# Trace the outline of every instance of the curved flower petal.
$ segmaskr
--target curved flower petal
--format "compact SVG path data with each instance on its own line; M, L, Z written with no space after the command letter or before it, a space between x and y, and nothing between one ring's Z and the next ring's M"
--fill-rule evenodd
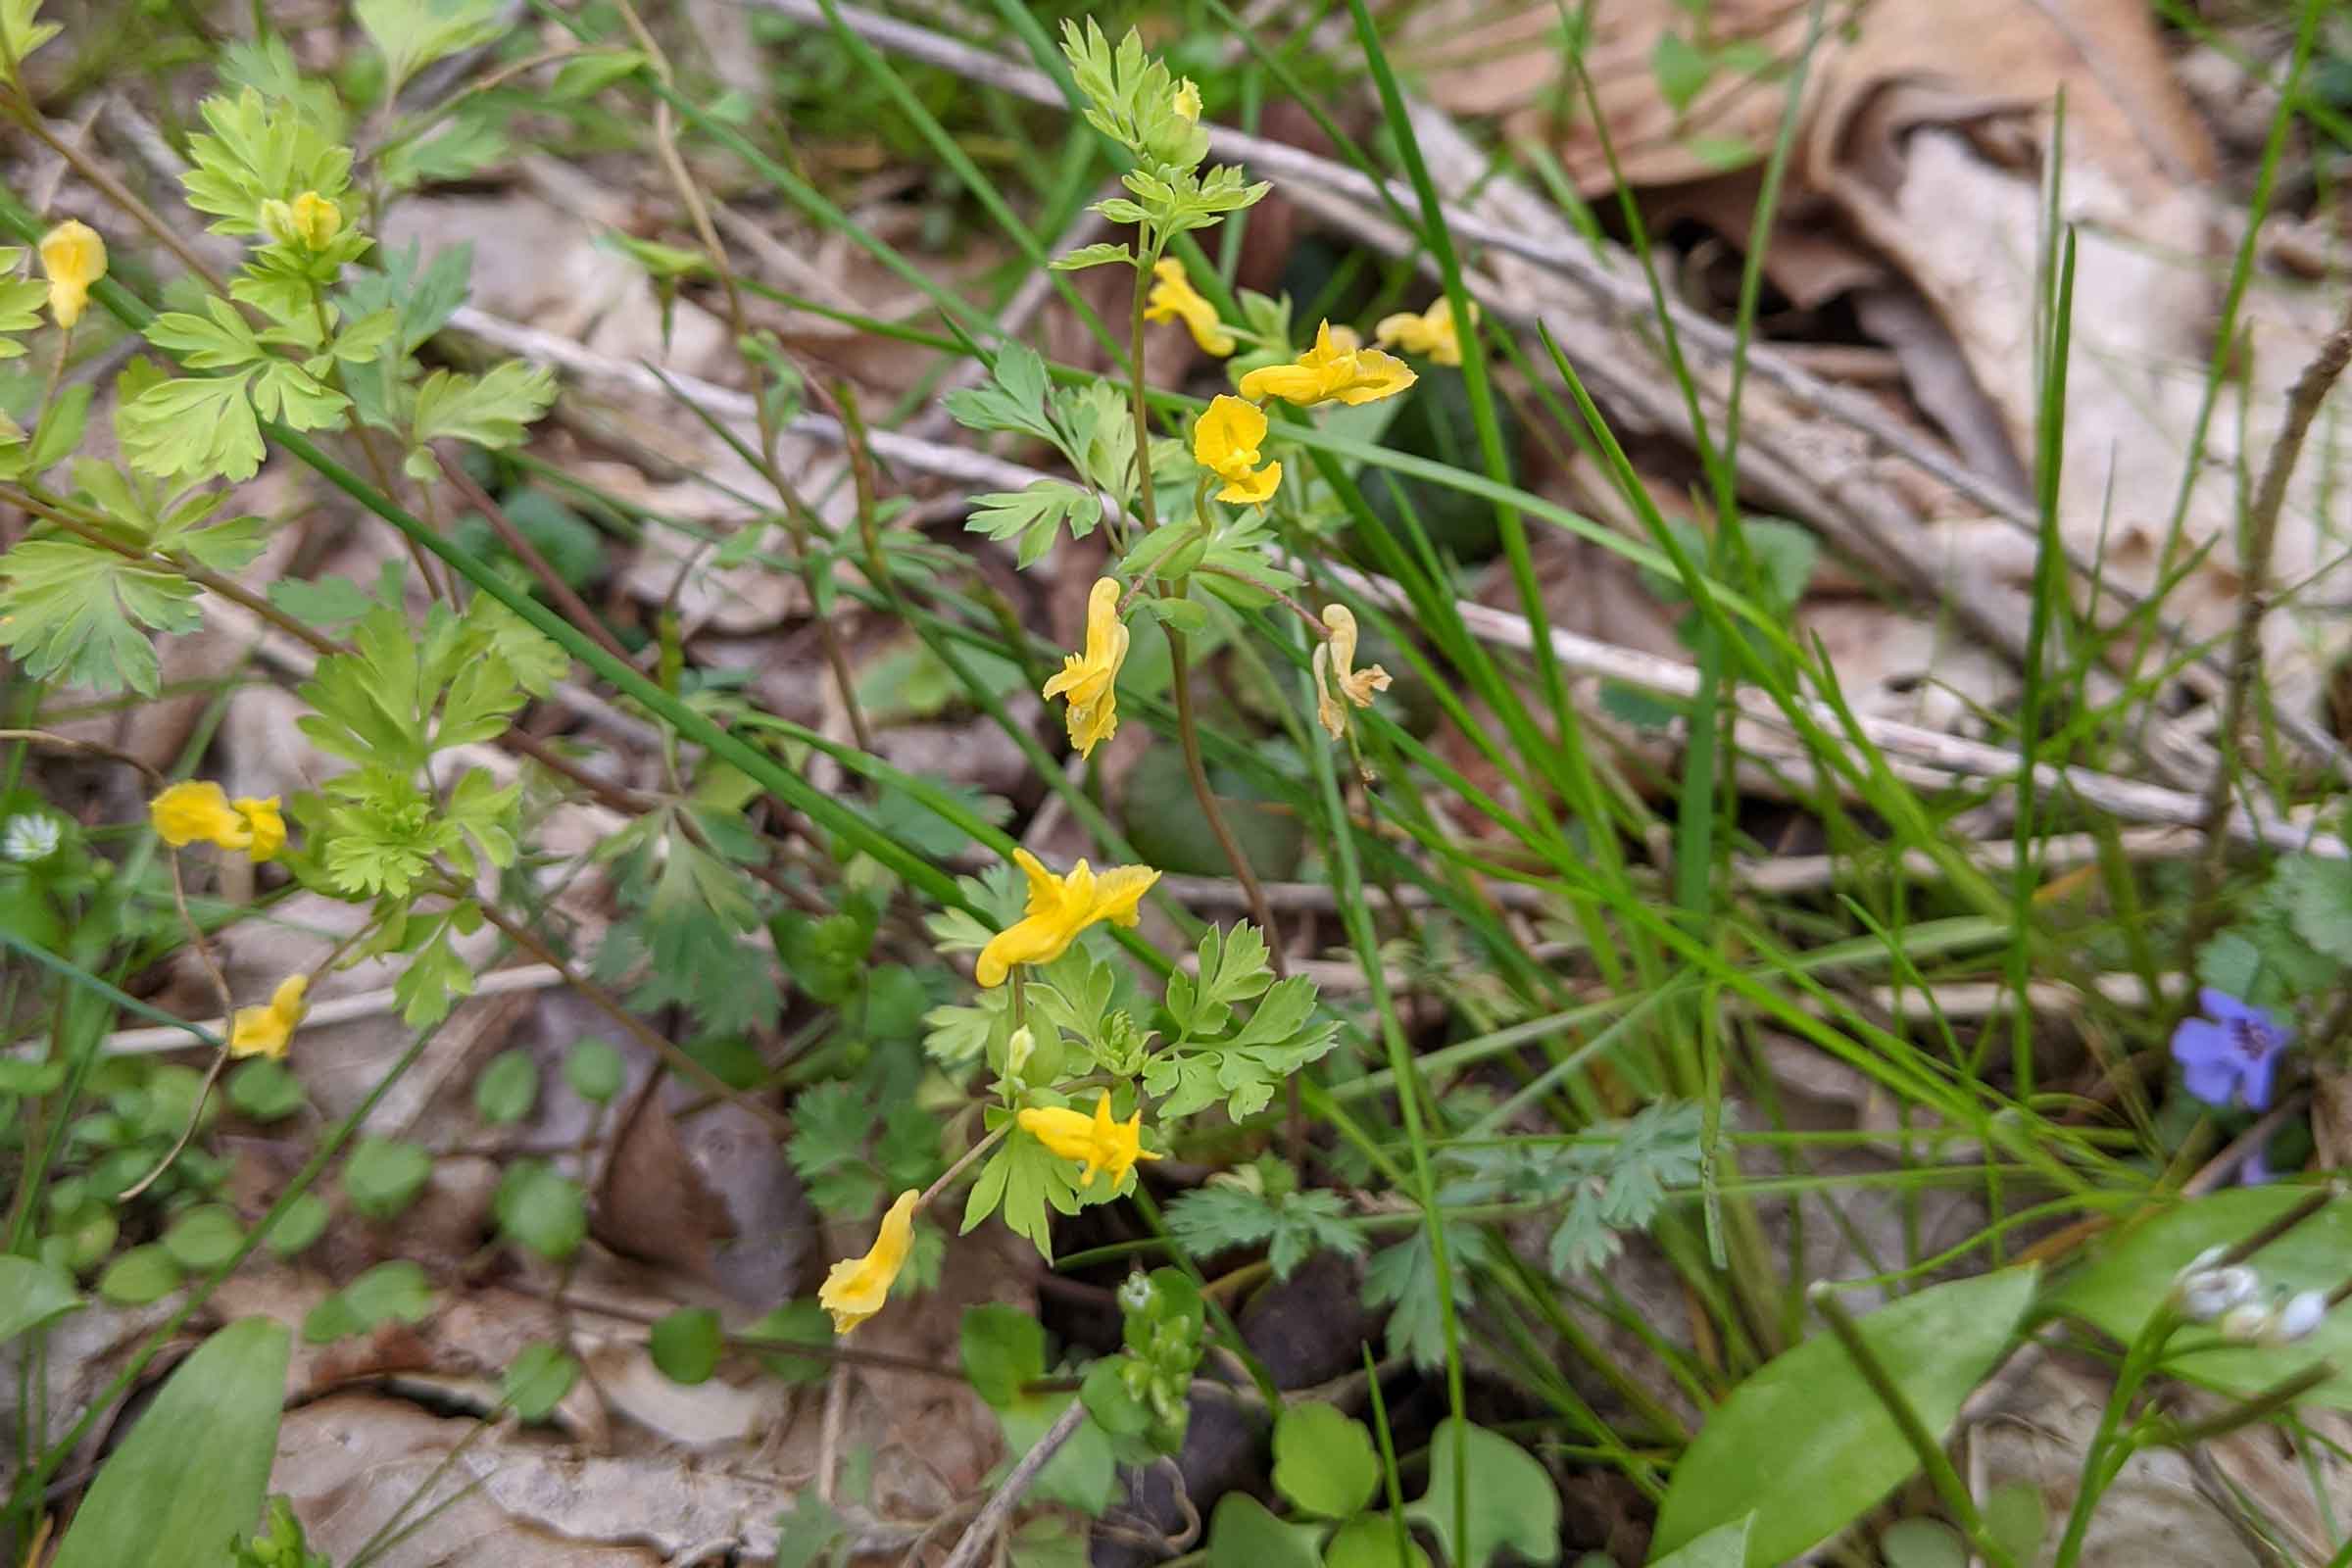
M233 1017L228 1050L231 1056L265 1055L276 1060L285 1057L292 1037L307 1010L306 998L309 981L307 975L293 975L280 982L267 1005L238 1008Z
M159 837L175 850L199 842L210 842L222 848L240 850L250 848L255 839L245 817L232 808L220 785L211 780L191 780L172 784L157 795L150 804L151 822Z
M835 1262L817 1293L819 1303L833 1318L836 1333L846 1335L883 1309L891 1288L911 1250L911 1220L921 1193L910 1188L902 1193L883 1217L873 1246L861 1256Z
M38 251L44 273L49 282L49 304L57 325L67 328L74 326L85 310L90 289L108 271L108 258L102 236L78 220L70 220L49 230L39 242Z

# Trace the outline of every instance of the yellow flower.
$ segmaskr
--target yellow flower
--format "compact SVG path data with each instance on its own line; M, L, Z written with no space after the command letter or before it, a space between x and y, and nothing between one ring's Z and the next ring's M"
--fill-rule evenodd
M1397 359L1378 349L1342 348L1327 321L1319 325L1315 345L1292 364L1266 367L1248 372L1239 388L1244 397L1258 401L1275 396L1300 406L1335 400L1353 406L1404 392L1418 379L1414 371Z
M1180 79L1172 97L1171 105L1173 112L1188 122L1197 122L1202 111L1201 97L1196 84L1190 77Z
M101 235L79 220L70 220L51 229L40 241L38 249L43 270L49 280L49 304L58 326L71 328L85 311L90 287L107 273L107 254Z
M1422 355L1443 366L1459 366L1463 356L1448 298L1439 297L1423 314L1402 313L1390 316L1378 322L1374 331L1378 342L1385 346L1394 344L1407 352ZM1478 309L1473 301L1470 318L1474 325L1478 318Z
M1319 720L1335 740L1345 737L1348 725L1348 710L1333 694L1357 708L1370 708L1377 692L1388 689L1393 679L1378 663L1359 671L1352 668L1359 631L1352 613L1345 605L1334 604L1324 608L1321 617L1332 636L1314 650L1311 662L1316 688Z
M1013 964L1044 964L1059 956L1085 928L1104 919L1130 928L1138 923L1140 900L1161 873L1145 866L1107 866L1098 875L1082 858L1065 876L1055 876L1026 850L1015 850L1013 858L1029 880L1029 892L1024 917L992 938L977 959L976 979L984 989L1002 984Z
M151 820L157 834L175 850L197 842L210 842L223 849L246 851L255 862L270 860L283 847L286 837L279 797L228 799L218 782L183 781L168 787L151 802Z
M1129 648L1130 633L1117 614L1121 589L1114 578L1099 578L1090 593L1084 653L1065 656L1062 671L1047 680L1041 692L1048 701L1059 695L1068 697L1066 723L1071 743L1087 758L1099 743L1113 736L1116 728L1115 678Z
M1098 1171L1107 1174L1116 1189L1139 1160L1156 1160L1163 1156L1142 1149L1140 1141L1141 1108L1124 1124L1112 1120L1110 1094L1102 1093L1092 1117L1071 1109L1055 1107L1025 1108L1018 1113L1018 1123L1055 1155L1084 1162L1080 1185L1090 1184Z
M906 1263L911 1246L913 1213L921 1194L912 1188L902 1193L884 1216L871 1249L862 1256L835 1262L817 1293L820 1305L832 1315L836 1334L846 1335L883 1309L892 1285Z
M324 249L343 228L343 217L336 203L315 191L306 191L289 202L276 199L264 200L260 213L261 225L273 239L316 251Z
M267 1006L249 1006L235 1010L228 1050L232 1056L264 1055L278 1060L286 1055L290 1040L306 1012L307 975L294 975L280 982Z
M1281 479L1281 464L1269 461L1261 470L1259 447L1269 426L1265 414L1254 405L1235 396L1217 395L1196 424L1193 453L1199 462L1226 481L1216 499L1234 503L1262 504L1275 494Z
M1221 357L1234 353L1237 341L1223 328L1213 306L1193 288L1180 261L1162 258L1153 269L1155 280L1147 298L1146 320L1155 322L1181 318L1200 350Z

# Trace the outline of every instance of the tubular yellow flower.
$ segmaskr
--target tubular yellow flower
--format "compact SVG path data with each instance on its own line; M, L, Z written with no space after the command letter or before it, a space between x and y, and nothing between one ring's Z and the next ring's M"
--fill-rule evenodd
M304 192L289 202L276 199L264 200L260 213L261 226L274 239L315 251L324 249L343 227L343 215L335 202L314 190Z
M1377 692L1388 689L1393 679L1378 663L1359 671L1352 668L1359 633L1352 612L1343 605L1333 604L1325 608L1320 616L1333 635L1314 650L1311 662L1316 688L1319 720L1334 739L1345 738L1348 724L1347 703L1358 708L1370 708Z
M102 236L79 220L70 220L52 228L40 241L38 249L43 270L49 281L49 304L58 326L72 328L85 311L90 287L107 273L107 255Z
M278 797L240 798L231 804L217 781L183 781L168 787L150 802L151 821L160 838L174 849L205 841L224 849L244 851L257 862L272 858L282 848L287 837Z
M1108 1176L1114 1189L1122 1183L1139 1160L1156 1160L1163 1156L1142 1149L1140 1139L1141 1108L1125 1124L1113 1121L1109 1093L1102 1093L1092 1117L1068 1108L1051 1107L1025 1108L1018 1113L1018 1123L1055 1155L1084 1162L1080 1185L1090 1184L1099 1170Z
M238 798L231 805L240 816L252 838L247 852L255 862L264 862L275 858L286 841L286 829L280 809L280 797L273 796L266 798Z
M1131 635L1117 613L1121 588L1114 578L1099 578L1090 593L1084 653L1065 656L1062 671L1047 680L1041 691L1045 699L1067 696L1066 723L1070 740L1086 758L1098 744L1116 733L1115 678L1128 650Z
M1043 964L1059 956L1085 928L1104 919L1130 928L1138 923L1140 900L1161 873L1145 866L1112 866L1096 873L1082 858L1066 875L1056 876L1025 850L1015 850L1013 858L1030 882L1024 918L997 934L984 948L976 963L976 980L985 989L1003 983L1013 964Z
M1405 352L1422 355L1440 365L1452 367L1461 365L1461 345L1447 297L1439 297L1424 314L1400 313L1384 318L1375 327L1376 340L1385 347L1394 344ZM1478 309L1474 301L1470 315L1473 325L1478 320Z
M1253 404L1230 395L1217 395L1196 424L1193 453L1198 461L1226 482L1216 499L1234 503L1262 504L1273 496L1281 482L1281 464L1269 462L1261 470L1259 447L1269 426L1265 414Z
M1189 122L1197 122L1202 111L1201 97L1196 83L1189 77L1181 78L1172 96L1171 107L1177 115Z
M818 1292L819 1304L832 1315L836 1334L846 1335L883 1309L892 1285L907 1259L912 1240L911 1220L921 1194L912 1188L902 1193L884 1215L872 1248L862 1256L835 1262Z
M291 1038L306 1012L307 976L295 974L280 982L267 1005L238 1008L234 1015L228 1050L232 1056L264 1055L280 1060L286 1055Z
M1265 367L1246 374L1239 389L1244 397L1256 401L1274 396L1301 406L1334 400L1353 406L1398 394L1413 385L1418 375L1397 359L1378 349L1341 347L1328 320L1319 325L1314 346L1289 365Z
M1155 280L1146 299L1146 320L1155 322L1181 318L1199 347L1204 352L1219 357L1232 355L1237 345L1234 337L1223 328L1213 306L1193 288L1180 261L1162 258L1153 268Z

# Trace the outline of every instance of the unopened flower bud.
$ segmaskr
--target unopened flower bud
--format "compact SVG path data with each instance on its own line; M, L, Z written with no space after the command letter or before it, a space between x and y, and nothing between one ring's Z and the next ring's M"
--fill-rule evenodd
M2277 1345L2290 1344L2307 1338L2319 1328L2327 1315L2328 1303L2325 1293L2314 1290L2297 1293L2277 1308L2272 1315L2265 1343Z
M2246 1302L2230 1308L2221 1316L2218 1327L2224 1340L2233 1345L2253 1345L2261 1342L2270 1326L2272 1315L2268 1308L2256 1303Z
M1024 1026L1015 1030L1008 1038L1005 1058L1005 1077L1018 1080L1035 1052L1035 1039L1031 1030Z
M2182 1316L2193 1322L2209 1323L2233 1308L2251 1301L2260 1289L2259 1278L2252 1269L2240 1265L2218 1269L2208 1268L2182 1277L2174 1292L2175 1302Z

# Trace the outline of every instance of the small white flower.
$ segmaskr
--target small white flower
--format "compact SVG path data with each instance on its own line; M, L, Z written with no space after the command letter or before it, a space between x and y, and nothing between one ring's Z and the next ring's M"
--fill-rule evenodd
M2230 1308L2220 1318L2219 1331L2225 1341L2237 1345L2253 1345L2262 1341L2271 1328L2272 1314L2269 1309L2257 1303L2247 1302Z
M0 855L13 861L28 864L40 862L55 854L62 843L64 825L54 816L37 811L11 815L0 828Z

